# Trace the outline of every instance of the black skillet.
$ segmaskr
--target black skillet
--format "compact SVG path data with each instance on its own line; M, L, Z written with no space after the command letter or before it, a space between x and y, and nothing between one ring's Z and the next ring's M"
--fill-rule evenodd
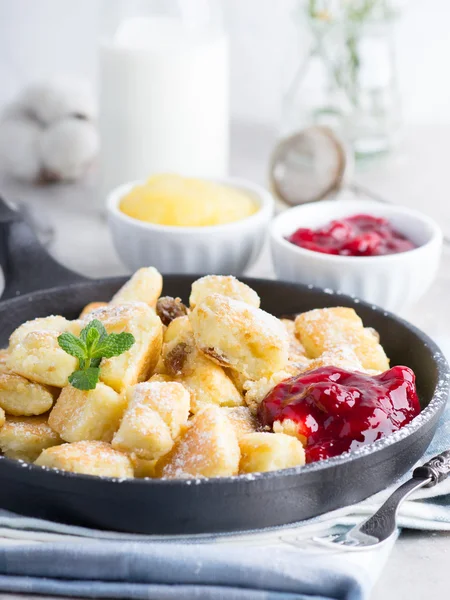
M326 293L321 289L281 282L242 278L261 295L263 309L278 315L304 311L319 307L343 305L354 307L366 324L378 330L383 345L394 364L405 364L415 370L423 411L411 424L385 439L338 457L299 468L241 477L184 481L142 480L121 481L50 471L4 458L0 458L0 507L26 515L97 528L151 534L185 534L243 530L275 526L309 518L359 501L386 487L407 471L422 455L432 439L449 393L449 367L438 347L423 333L398 317L343 295ZM62 314L69 318L76 318L83 306L92 301L108 300L125 279L86 280L55 263L39 245L30 228L2 203L0 207L0 262L6 275L6 287L0 307L0 345L6 346L9 334L24 321L40 316ZM164 278L164 294L188 298L191 284L196 275L171 275Z

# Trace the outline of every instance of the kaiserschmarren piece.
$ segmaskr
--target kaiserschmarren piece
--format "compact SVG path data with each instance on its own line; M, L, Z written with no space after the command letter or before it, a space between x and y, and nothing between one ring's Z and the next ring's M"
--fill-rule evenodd
M112 305L119 305L131 302L143 302L155 310L157 301L161 294L162 290L163 282L161 274L153 267L146 267L138 270L133 275L113 297L110 303Z
M96 301L98 302L92 302L86 305L83 309L79 316L80 319L82 319L94 311L98 309L106 307L109 304L105 302Z
M48 412L52 406L60 391L58 388L53 388L32 382L23 377L5 369L2 373L0 370L0 407L10 415L17 416L28 416L39 415Z
M306 350L308 357L314 359L319 358L325 352L332 352L338 349L349 349L353 351L363 368L381 372L389 369L389 362L382 347L371 329L365 329L361 319L352 308L342 307L334 307L330 308L317 309L298 315L295 321L296 332Z
M65 331L71 330L75 326L63 317L54 316L39 318L25 323L15 330L10 338L9 353L6 363L10 370L32 381L46 385L63 388L67 384L68 376L77 368L78 360L67 353L58 345L58 336Z
M207 405L215 405L225 407L234 407L243 406L244 402L243 398L236 388L232 381L226 374L223 369L216 364L202 356L199 355L196 368L191 373L187 373L175 379L181 383L189 390L191 397L191 412L196 413Z
M183 426L187 424L189 414L190 402L189 392L180 384L175 382L154 382L140 383L129 389L127 395L128 405L119 428L113 438L112 445L116 449L132 453L138 457L147 460L156 460L170 451Z
M17 417L7 416L4 424L0 429L0 450L6 457L21 460L28 462L33 462L40 454L44 449L58 445L62 443L62 441L57 433L51 429L47 422L47 415L24 417Z
M202 302L205 298L213 294L220 294L227 297L244 302L257 308L260 308L260 299L257 293L248 286L232 276L207 275L197 280L192 284L191 293L189 301L191 309Z
M119 394L110 387L102 383L98 383L95 389L84 391L68 385L63 389L49 417L49 425L67 442L75 442L85 440L96 440L110 442L119 425L127 404L126 399L123 394Z
M191 343L193 338L193 330L188 315L175 318L164 331L164 344L173 348L174 345L184 341Z
M246 404L254 415L257 412L259 405L272 389L281 382L293 376L292 373L286 370L282 370L275 373L269 378L265 377L255 381L248 380L243 386L246 391L244 398Z
M45 449L34 463L39 466L88 475L118 478L120 479L133 478L134 475L133 468L130 458L126 455L113 449L110 445L104 442L96 441L80 441L80 442L64 444L57 447Z
M297 423L290 419L285 419L281 421L277 420L273 423L273 431L276 433L281 433L292 436L296 438L301 442L304 447L307 442L307 438L299 432L299 428Z
M238 407L223 407L222 410L229 420L235 431L239 440L244 435L257 431L259 427L259 423L248 407L244 406L240 406Z
M114 333L129 332L134 336L135 342L131 349L118 356L102 360L101 365L100 379L107 385L119 392L127 387L148 379L159 360L162 346L163 327L160 319L148 305L142 302L132 302L125 304L105 307L91 312L85 319L78 322L80 330L93 319L97 319L102 322L109 334Z
M142 404L155 411L160 415L170 430L172 438L175 439L179 434L182 428L187 422L189 416L190 404L190 398L189 393L180 383L174 382L157 382L153 382L141 383L128 390L127 398L129 407Z
M261 310L243 302L231 299L218 294L214 294L204 299L189 315L189 319L193 328L196 345L204 354L219 364L239 371L250 379L256 380L265 377L269 377L286 366L289 355L289 341L287 332L280 320Z
M155 460L168 453L172 448L174 443L169 428L160 415L155 411L141 404L129 408L123 419L118 431L113 437L112 446L116 449L134 454L139 458L146 460Z
M206 357L196 346L192 329L188 317L180 317L171 322L164 335L165 342L163 352L164 364L166 373L184 385L189 391L191 395L191 410L194 414L206 405L211 404L222 406L240 406L244 404L242 396L226 373L224 369Z
M240 465L239 468L241 473L265 472L288 468L305 464L305 453L302 445L299 440L294 437L280 433L258 432L245 435L239 440L241 455Z
M4 425L5 421L5 414L4 410L0 407L0 430L3 425Z
M200 411L193 419L185 434L178 440L170 453L159 461L155 468L158 476L170 479L177 478L221 477L234 475L238 474L240 454L238 440L235 429L221 408L210 406Z

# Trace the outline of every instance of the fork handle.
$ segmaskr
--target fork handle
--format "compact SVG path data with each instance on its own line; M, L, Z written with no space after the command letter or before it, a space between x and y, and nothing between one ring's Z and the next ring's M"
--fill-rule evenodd
M423 487L432 487L445 480L450 474L450 451L446 451L434 457L426 463L416 468L413 472L413 478L430 479L430 482Z

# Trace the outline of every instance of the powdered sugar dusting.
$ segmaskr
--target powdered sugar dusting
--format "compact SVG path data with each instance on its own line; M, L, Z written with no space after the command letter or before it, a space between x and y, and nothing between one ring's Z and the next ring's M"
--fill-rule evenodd
M199 412L194 418L189 429L177 445L169 461L162 470L163 477L170 478L191 478L223 476L237 474L238 470L240 453L236 434L229 421L220 408L211 406Z
M320 359L323 354L327 353L325 358L327 362L335 357L345 368L364 369L369 369L377 371L384 371L390 366L383 349L374 335L372 330L364 328L363 323L353 309L344 307L336 307L334 308L315 309L297 316L295 323L297 332L310 358Z

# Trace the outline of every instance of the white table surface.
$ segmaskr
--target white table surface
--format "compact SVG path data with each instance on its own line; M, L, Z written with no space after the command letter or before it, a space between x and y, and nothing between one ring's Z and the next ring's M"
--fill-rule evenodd
M127 271L116 256L107 228L103 211L103 200L96 191L95 174L82 183L34 187L10 181L4 178L0 178L0 195L28 205L38 219L54 228L55 232L50 248L53 255L64 265L88 276L103 277L123 274ZM435 125L410 126L405 129L404 140L398 153L386 159L367 164L356 173L355 180L392 201L423 210L438 220L450 236L450 196L448 185L450 126ZM450 534L404 531L397 543L370 600L443 600L449 597L450 573ZM437 279L432 288L419 303L402 314L435 338L450 355L450 320L448 316L450 293L450 247L444 250L441 268ZM232 148L231 173L265 184L267 180L267 163L274 140L274 132L262 126L250 124L237 124L232 131ZM248 274L257 276L274 277L267 247ZM0 594L0 599L25 597Z

